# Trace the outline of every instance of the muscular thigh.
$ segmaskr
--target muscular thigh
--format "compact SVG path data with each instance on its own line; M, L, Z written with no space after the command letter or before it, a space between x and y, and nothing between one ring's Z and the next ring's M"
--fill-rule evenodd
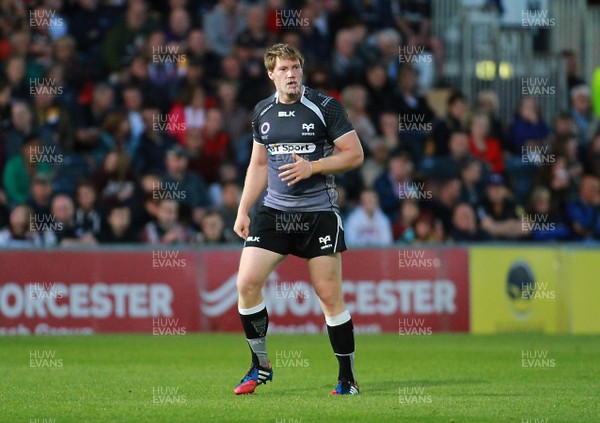
M324 256L320 256L309 259L308 262L311 281L316 292L320 299L325 312L329 312L329 314L336 314L344 310L341 280L341 253L337 253Z
M254 247L244 247L242 252L238 274L238 285L257 285L262 288L269 275L274 269L286 256L262 248Z

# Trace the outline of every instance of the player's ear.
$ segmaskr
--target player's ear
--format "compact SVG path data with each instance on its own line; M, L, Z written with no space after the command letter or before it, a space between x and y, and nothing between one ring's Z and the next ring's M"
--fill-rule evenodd
M267 74L268 72L268 76L270 80L274 80L273 73L272 71L268 71Z

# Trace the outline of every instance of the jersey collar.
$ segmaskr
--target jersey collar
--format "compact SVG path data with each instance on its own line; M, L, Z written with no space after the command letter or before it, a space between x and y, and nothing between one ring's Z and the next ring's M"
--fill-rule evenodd
M274 99L276 103L279 103L279 93L277 90L274 95ZM306 87L303 83L302 87L302 91L301 98L305 95Z

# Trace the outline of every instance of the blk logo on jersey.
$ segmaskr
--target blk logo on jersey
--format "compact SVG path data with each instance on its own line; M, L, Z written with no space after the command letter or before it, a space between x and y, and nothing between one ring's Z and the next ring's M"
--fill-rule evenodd
M279 111L278 113L278 117L284 117L282 118L291 117L295 117L295 111Z
M294 153L300 154L301 153L313 153L316 149L316 145L313 143L280 143L276 144L265 144L265 146L269 155L289 154Z
M248 236L246 240L248 242L260 242L260 237L258 236Z

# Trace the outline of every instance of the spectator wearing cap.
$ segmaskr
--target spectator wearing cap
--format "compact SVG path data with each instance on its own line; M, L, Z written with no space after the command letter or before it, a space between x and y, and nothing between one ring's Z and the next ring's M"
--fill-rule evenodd
M170 126L171 121L168 114L161 114L158 106L149 103L144 105L142 112L142 117L144 124L144 131L141 137L139 146L134 154L136 160L137 170L143 174L151 172L157 172L162 173L165 169L165 156L167 151L175 145L176 140L166 133Z
M491 174L488 183L486 190L486 195L478 209L478 214L481 224L481 228L489 234L494 239L498 240L521 239L528 235L528 231L523 229L522 220L523 213L522 209L509 199L509 193L502 175L498 174Z
M571 226L576 239L581 240L600 239L600 179L593 175L583 175L579 188L579 194L577 198L567 204L567 215L571 223Z
M35 215L46 215L50 213L50 205L53 192L52 178L51 178L50 174L44 173L39 173L33 176L31 187L31 197L28 203Z
M221 56L225 56L231 54L233 45L239 34L246 28L247 24L246 17L243 5L237 0L219 0L218 4L208 13L204 16L203 25L206 35L209 44L215 52Z
M34 176L38 173L50 173L50 168L46 159L46 154L42 153L40 139L35 135L31 135L25 139L21 149L21 153L10 158L6 164L4 169L3 180L5 190L10 204L18 204L25 203L30 199L31 193L31 182Z
M165 164L166 170L161 179L163 189L175 191L171 197L179 200L181 206L185 208L184 212L191 212L193 221L197 224L199 224L205 209L210 206L210 199L205 181L198 175L188 170L189 157L186 151L180 145L174 145L167 153L165 160Z
M484 161L488 166L491 173L503 174L505 167L500 141L489 136L490 124L488 115L480 112L473 115L471 119L470 128L469 149L473 156Z
M391 245L393 241L391 224L389 220L379 207L377 193L371 189L364 189L360 195L360 203L349 215L346 220L345 229L345 235L347 246L387 246Z

